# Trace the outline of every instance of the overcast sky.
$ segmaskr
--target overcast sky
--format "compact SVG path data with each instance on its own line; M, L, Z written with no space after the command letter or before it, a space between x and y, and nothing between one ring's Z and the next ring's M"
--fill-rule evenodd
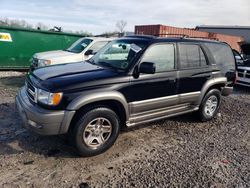
M55 26L62 26L64 30L82 30L91 32L94 34L98 34L109 31L114 31L117 20L125 20L128 24L126 28L127 31L134 31L134 25L151 24L161 24L180 27L193 27L204 24L215 25L246 25L250 26L250 0L167 0L104 0L34 0L0 0L0 18L23 19L34 25L38 22L41 22L51 27Z

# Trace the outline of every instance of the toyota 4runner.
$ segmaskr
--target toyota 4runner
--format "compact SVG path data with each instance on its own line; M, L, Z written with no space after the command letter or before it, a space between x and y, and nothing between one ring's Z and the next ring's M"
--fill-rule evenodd
M65 64L40 68L28 74L25 85L19 92L16 98L16 104L25 126L42 135L49 135L68 134L75 145L80 155L85 156L91 156L99 154L111 147L117 138L121 128L133 126L169 117L196 111L202 121L208 121L215 117L220 106L221 96L227 96L232 92L236 76L235 71L235 59L231 48L226 44L215 41L180 38L162 38L147 36L133 36L113 40L88 61L70 64Z

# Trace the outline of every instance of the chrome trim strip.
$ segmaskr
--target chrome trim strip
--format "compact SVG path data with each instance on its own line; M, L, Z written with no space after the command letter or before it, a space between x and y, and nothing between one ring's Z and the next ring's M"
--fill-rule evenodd
M180 94L181 97L185 97L187 96L190 97L188 96L198 95L202 92L198 91L197 92L193 92Z
M216 72L212 72L212 74L217 74L221 72L219 71L214 71Z
M172 96L162 97L156 98L144 100L132 102L129 104L133 105L137 105L154 102L157 102L165 100L173 99L178 97L178 95L170 95Z
M174 95L163 97L156 98L144 100L132 102L130 104L136 105L145 104L143 103L157 102L170 99L173 99L177 97L181 96L185 97L183 96L187 96L191 95L190 96L199 94L202 92L198 91L195 91L197 92L192 92L180 94Z

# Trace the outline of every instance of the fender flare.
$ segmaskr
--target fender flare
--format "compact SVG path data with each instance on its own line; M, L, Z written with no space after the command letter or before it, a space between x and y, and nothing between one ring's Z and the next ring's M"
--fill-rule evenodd
M222 84L226 85L227 81L227 78L225 77L217 77L219 78L214 78L210 80L207 81L204 85L201 90L200 98L199 99L198 104L201 104L202 101L209 88L213 86L218 84Z
M94 92L83 94L75 99L67 106L67 110L69 110L76 111L82 107L88 104L100 101L111 100L119 102L123 107L126 114L126 121L129 117L129 109L127 101L123 95L119 92L115 91L103 92L98 91L100 92Z

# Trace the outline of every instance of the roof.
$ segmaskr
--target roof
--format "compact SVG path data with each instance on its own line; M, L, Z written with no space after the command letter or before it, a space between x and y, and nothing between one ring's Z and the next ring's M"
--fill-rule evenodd
M199 25L201 26L196 26L196 28L200 28L213 29L249 29L250 31L250 26L239 26L237 25L233 26L219 25Z

